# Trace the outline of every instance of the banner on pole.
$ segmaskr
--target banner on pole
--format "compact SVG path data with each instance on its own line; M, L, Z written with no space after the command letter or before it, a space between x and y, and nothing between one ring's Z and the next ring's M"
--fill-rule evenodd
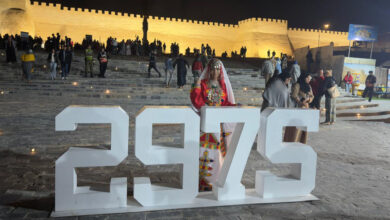
M372 26L364 25L350 24L349 27L349 31L348 40L359 41L364 41L373 42L377 40L378 34L377 28Z

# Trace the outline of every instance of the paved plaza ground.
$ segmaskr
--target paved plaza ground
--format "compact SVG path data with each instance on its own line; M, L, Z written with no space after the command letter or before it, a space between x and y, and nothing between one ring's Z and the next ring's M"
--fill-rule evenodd
M179 186L179 166L145 166L134 156L134 121L136 113L145 105L189 105L189 85L181 90L174 88L163 88L161 78L144 79L146 63L131 61L112 61L107 74L108 79L85 79L80 77L83 62L75 63L73 73L67 81L49 81L45 69L36 68L36 78L29 84L19 81L19 65L0 64L0 173L0 219L47 219L54 206L54 170L55 160L72 146L105 149L110 145L110 127L105 125L80 125L75 132L54 132L54 117L68 106L73 104L94 105L120 105L130 116L129 155L118 167L78 168L78 185L90 185L97 190L107 190L111 177L128 177L128 195L132 196L133 177L150 176L153 183L166 183L172 186ZM135 213L57 218L60 219L236 219L390 219L390 124L379 121L365 121L369 120L383 120L389 118L386 114L379 115L374 113L390 111L390 101L373 101L370 105L362 99L345 97L339 99L339 110L340 118L334 126L320 126L320 132L310 133L308 142L318 154L316 186L312 194L318 197L319 201L293 203L188 209ZM253 76L257 70L232 68L228 70L238 102L247 105L258 106L261 102L261 93L264 86L264 80ZM255 170L270 170L280 175L288 174L291 167L287 165L273 164L266 160L253 147L241 182L248 188L254 188ZM180 143L180 127L172 126L156 126L153 143ZM114 70L115 65L121 66L121 70Z

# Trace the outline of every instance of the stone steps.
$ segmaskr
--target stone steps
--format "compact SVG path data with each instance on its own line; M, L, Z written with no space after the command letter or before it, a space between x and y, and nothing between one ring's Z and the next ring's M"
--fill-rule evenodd
M94 78L83 78L84 63L81 57L76 56L76 60L72 65L71 74L67 80L48 80L49 73L43 68L46 63L44 54L38 54L38 62L35 68L34 78L31 83L22 82L20 79L21 72L20 65L12 65L4 64L0 65L0 90L2 93L0 96L0 102L4 98L15 100L26 98L30 99L38 103L43 99L53 99L56 103L56 99L67 100L77 100L69 104L95 104L99 103L106 104L119 104L127 107L129 111L133 112L141 106L146 105L190 105L189 92L191 88L189 84L193 82L191 71L187 73L187 85L182 89L175 88L176 84L175 76L174 75L171 88L165 88L164 83L165 76L159 78L154 75L151 79L146 78L147 68L148 63L144 61L124 60L113 60L109 63L109 67L107 73L108 77L104 79ZM232 86L235 94L236 102L247 105L260 107L262 102L262 92L265 84L264 79L258 76L258 71L254 69L227 68ZM337 100L337 115L343 120L348 120L351 118L356 118L356 114L378 114L376 115L358 117L361 119L365 118L374 119L381 115L384 111L382 104L374 103L367 103L365 99L355 97L339 97ZM158 67L162 70L163 63L158 63ZM342 96L349 95L340 89ZM321 100L323 108L325 99ZM97 65L95 67L97 71Z

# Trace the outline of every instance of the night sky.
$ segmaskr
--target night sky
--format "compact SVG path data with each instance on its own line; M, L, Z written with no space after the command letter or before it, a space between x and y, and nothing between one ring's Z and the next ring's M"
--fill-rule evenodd
M372 25L377 26L380 32L390 32L390 0L288 0L272 0L268 1L254 0L165 0L40 0L46 2L58 2L67 6L78 7L126 12L136 14L145 14L164 17L183 18L235 24L240 20L253 17L286 19L289 23L289 27L310 28L321 28L326 22L331 24L331 30L348 31L348 26L350 23Z

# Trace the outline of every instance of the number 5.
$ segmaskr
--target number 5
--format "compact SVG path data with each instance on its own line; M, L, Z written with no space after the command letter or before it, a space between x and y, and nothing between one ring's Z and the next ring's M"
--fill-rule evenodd
M308 145L300 143L290 143L282 142L282 132L284 126L295 126L310 132L318 131L319 127L319 112L316 110L290 109L279 109L269 108L261 113L261 119L260 130L257 143L257 149L260 154L267 158L273 163L297 163L301 165L294 167L292 175L299 180L278 177L267 171L256 171L255 191L264 198L278 198L285 197L306 196L314 189L315 185L316 167L317 155L313 149Z

